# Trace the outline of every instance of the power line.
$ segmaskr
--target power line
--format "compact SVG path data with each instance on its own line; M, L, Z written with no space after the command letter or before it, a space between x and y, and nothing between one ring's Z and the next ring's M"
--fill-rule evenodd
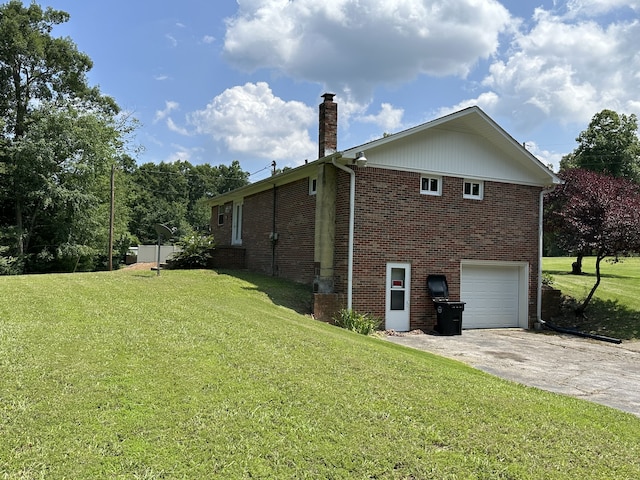
M198 177L207 176L200 173L194 172L178 172L146 169L140 169L138 166L138 170L135 171L131 174L135 174L137 173L141 174L146 173L166 175L182 176L189 177L189 176ZM251 177L271 168L273 164L270 164L252 173L242 171L242 173L247 173L247 177ZM220 179L236 179L238 176L215 176L215 178ZM211 167L214 168L219 168L217 167Z

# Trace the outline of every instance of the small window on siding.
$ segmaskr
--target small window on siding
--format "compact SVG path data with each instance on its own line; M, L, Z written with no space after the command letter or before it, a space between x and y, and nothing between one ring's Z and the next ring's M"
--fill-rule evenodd
M222 226L224 223L224 207L223 205L219 205L217 214L218 216L218 226Z
M310 177L309 180L309 195L315 195L317 192L317 178L315 177Z
M435 176L421 176L421 182L420 193L428 195L441 195L442 178Z
M483 181L464 179L463 198L469 199L482 200L483 198Z

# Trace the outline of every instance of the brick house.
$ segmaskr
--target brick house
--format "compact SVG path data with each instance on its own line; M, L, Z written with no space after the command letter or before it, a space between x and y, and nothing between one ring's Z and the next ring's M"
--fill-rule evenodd
M341 305L384 318L386 327L401 331L419 328L429 330L434 326L437 316L425 284L428 274L446 274L451 298L466 301L462 328L531 327L540 314L541 205L544 193L561 180L477 107L472 107L392 135L346 150L337 151L337 107L332 94L325 94L319 111L319 160L211 199L211 230L217 241L216 265L241 267L309 284L314 292L314 315L327 321Z

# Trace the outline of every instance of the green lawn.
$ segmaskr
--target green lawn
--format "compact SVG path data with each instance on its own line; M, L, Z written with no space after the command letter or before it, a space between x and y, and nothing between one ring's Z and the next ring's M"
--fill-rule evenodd
M558 322L567 326L574 326L582 330L616 337L624 339L640 338L640 257L624 258L616 264L606 260L601 263L601 282L586 312L587 320L573 318L570 313ZM552 275L554 283L552 287L560 289L565 294L579 300L584 299L595 283L595 257L586 257L583 262L583 275L570 275L571 265L575 258L553 257L543 259L543 271Z
M207 271L163 271L159 277L152 272L121 271L109 273L0 277L0 479L156 479L192 478L361 479L640 479L640 419L613 409L507 382L453 361L326 325L300 314L310 306L307 288L250 273L234 276Z

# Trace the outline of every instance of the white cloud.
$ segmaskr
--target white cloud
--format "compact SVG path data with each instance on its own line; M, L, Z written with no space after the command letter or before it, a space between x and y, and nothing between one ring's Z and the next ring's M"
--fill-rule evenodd
M275 96L267 83L260 82L255 84L249 83L228 89L213 99L205 109L194 112L188 116L189 123L195 127L197 133L211 135L215 140L223 142L230 151L273 160L282 160L301 163L306 159L315 159L317 155L317 146L309 137L308 129L314 125L317 120L317 114L315 110L298 101L285 101Z
M336 0L321 2L314 0L241 0L238 14L227 21L224 49L227 59L241 68L251 71L262 68L274 69L293 77L326 84L327 88L344 91L349 88L353 97L365 102L369 99L374 86L381 83L392 84L408 81L422 74L441 76L451 75L466 76L479 60L491 57L498 50L500 33L510 30L512 19L508 11L496 0L432 0Z
M390 103L382 103L381 106L380 112L374 115L369 115L358 118L361 121L367 123L373 123L384 129L385 133L392 133L401 127L402 123L402 118L404 113L404 109L394 108Z
M175 37L170 34L166 34L165 37L173 47L177 47L178 43L177 39Z
M165 101L165 108L162 110L157 110L154 119L154 123L155 123L168 117L171 112L177 110L179 107L179 103L174 101Z
M216 40L217 39L213 36L209 35L205 35L202 39L202 43L207 44L211 44L215 42Z
M157 81L164 81L169 79L169 76L165 74L161 74L154 76L154 78Z
M526 148L535 156L546 166L550 167L554 172L558 172L561 159L564 155L559 153L547 150L541 148L533 141L526 141L525 144Z
M192 134L186 129L186 128L178 126L173 120L173 119L169 117L166 121L166 124L169 130L184 136L188 136Z
M597 23L594 19L575 22L542 9L536 9L531 29L516 35L507 57L493 62L482 86L488 90L478 97L465 103L478 103L489 100L488 111L493 114L502 114L512 119L518 128L527 131L548 119L553 119L565 124L576 123L587 124L594 114L605 108L630 113L638 113L637 87L640 82L640 56L637 52L637 46L640 41L640 22L636 19ZM605 3L594 0L573 2L574 7Z
M201 158L204 151L201 147L186 147L182 145L176 144L171 144L171 152L167 158L161 160L166 162L171 163L178 161L186 161L197 164Z
M155 114L153 122L154 124L162 120L166 120L166 125L169 130L181 135L188 136L192 134L184 127L178 126L170 116L171 113L178 110L180 106L178 102L172 101L165 101L165 108L162 110L157 110Z
M640 10L640 0L569 0L567 3L567 18L571 18L579 16L590 17L596 17L607 13L611 11L626 7L636 11Z
M494 111L499 103L501 98L493 92L486 92L474 99L467 99L451 107L445 107L438 110L434 117L435 118L444 116L476 105L486 112Z

